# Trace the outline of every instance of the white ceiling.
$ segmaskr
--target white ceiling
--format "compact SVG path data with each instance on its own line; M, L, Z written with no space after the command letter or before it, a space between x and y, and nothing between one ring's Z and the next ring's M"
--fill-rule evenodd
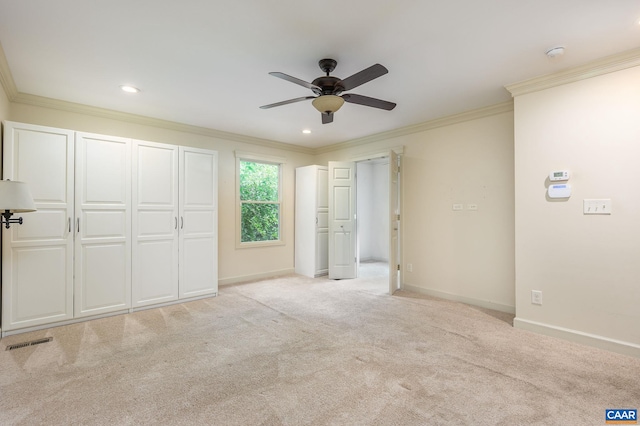
M509 100L505 85L566 69L640 46L640 3L636 0L327 0L246 0L240 1L176 0L0 0L0 40L18 92L57 99L313 148L358 138ZM312 94L309 90L267 74L277 70L309 82L322 74L316 62L325 57L336 59L339 65L332 74L343 79L377 62L387 67L390 73L351 91L357 93L398 103L392 112L347 103L335 116L334 123L322 125L320 115L308 101L262 111L258 106ZM566 46L566 54L550 60L544 52L558 45ZM133 84L143 91L136 95L120 92L121 84ZM313 130L309 136L300 133L305 128Z

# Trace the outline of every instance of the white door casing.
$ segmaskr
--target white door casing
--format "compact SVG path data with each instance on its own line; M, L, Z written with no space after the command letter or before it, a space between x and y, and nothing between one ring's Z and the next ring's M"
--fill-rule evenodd
M389 156L389 294L392 294L400 288L400 278L401 268L399 267L400 261L399 239L400 219L399 189L400 185L400 174L399 162L400 158L394 151L390 151Z
M178 249L179 197L178 176L179 146L143 141L133 141L132 200L133 209L132 222L132 308L178 300Z
M74 314L75 318L124 310L131 307L131 144L129 139L84 133L76 133L76 174L75 209L76 213L75 228L75 249Z
M328 202L328 172L327 168L318 168L317 173L316 209L316 245L315 249L316 255L316 267L315 276L324 275L328 273L328 211L329 207Z
M217 264L218 253L217 240L217 220L218 216L217 205L217 177L218 159L217 152L193 148L180 147L179 158L180 187L179 191L180 207L178 223L179 231L179 298L194 297L217 293L218 289Z
M4 122L3 178L26 182L34 199L37 211L21 215L24 220L22 225L14 225L2 231L3 254L2 259L2 327L5 331L71 319L73 315L73 236L71 227L74 217L73 191L74 187L74 131L10 122Z
M356 242L356 187L355 162L335 162L329 161L329 197L328 201L329 207L329 279L348 279L357 277Z

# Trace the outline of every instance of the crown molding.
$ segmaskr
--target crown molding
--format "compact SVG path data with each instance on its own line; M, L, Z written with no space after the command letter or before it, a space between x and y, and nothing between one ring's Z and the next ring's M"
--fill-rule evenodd
M640 48L610 56L591 62L587 64L544 76L542 76L505 86L506 89L511 93L513 97L583 80L613 72L619 71L640 65Z
M371 143L426 131L437 128L456 124L487 117L498 114L510 112L514 111L513 100L509 100L501 103L468 111L461 113L447 116L429 121L392 130L327 146L316 148L315 153L316 155L358 146Z
M3 49L3 48L0 42L0 84L3 88L6 95L10 102L17 96L17 90Z

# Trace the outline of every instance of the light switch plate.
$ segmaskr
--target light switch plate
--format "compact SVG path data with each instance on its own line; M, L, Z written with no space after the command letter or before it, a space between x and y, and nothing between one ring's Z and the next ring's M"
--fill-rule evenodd
M611 199L583 199L583 213L586 215L610 215L612 212L612 204Z

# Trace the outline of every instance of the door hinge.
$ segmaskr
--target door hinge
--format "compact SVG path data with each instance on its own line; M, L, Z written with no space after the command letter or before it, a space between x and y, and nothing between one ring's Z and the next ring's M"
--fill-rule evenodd
M399 263L397 266L397 270L400 271L400 266Z
M397 214L397 219L395 220L400 221L400 214Z

